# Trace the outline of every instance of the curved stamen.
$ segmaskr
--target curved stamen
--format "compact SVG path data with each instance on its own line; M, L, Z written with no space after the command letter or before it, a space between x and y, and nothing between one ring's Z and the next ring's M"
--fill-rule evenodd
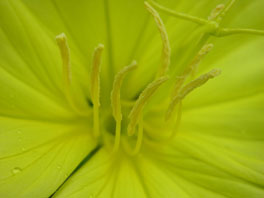
M140 95L132 109L129 115L130 120L127 131L130 136L134 134L134 131L137 124L141 115L143 108L148 101L151 97L162 84L168 80L168 77L162 77L158 79L149 84L143 91Z
M216 19L217 22L220 23L222 21L226 14L232 7L236 1L237 0L229 0L229 2L224 6L224 10L223 8L222 10L218 15Z
M113 115L116 121L116 130L114 147L114 151L117 151L119 147L120 143L121 124L122 116L121 108L120 95L120 91L122 83L124 78L128 73L129 72L133 70L137 67L137 65L136 61L132 61L131 65L124 67L121 71L116 74L113 85L113 88L111 94L111 103L113 111Z
M158 77L157 78L165 75L168 70L170 64L171 50L169 41L165 26L157 11L147 2L145 2L145 6L146 8L153 17L155 21L161 36L162 41L163 45L162 56L162 64L156 77Z
M178 95L179 92L184 83L189 75L192 73L192 76L194 76L194 75L197 71L198 66L203 58L212 50L214 45L210 43L211 44L207 44L202 47L191 63L184 71L182 76L177 77L176 81L172 94L172 98L173 98Z
M94 136L97 137L98 137L100 133L99 124L99 115L100 97L100 69L102 53L104 46L105 45L99 44L97 48L96 47L93 55L93 59L92 66L91 75L90 80L91 78L90 85L91 93L91 97L93 104L93 118Z
M64 33L60 33L62 34L56 36L56 41L59 48L62 60L63 79L64 89L64 93L67 100L72 109L79 114L83 115L87 115L87 112L84 112L77 107L74 102L72 96L70 89L72 81L71 65L70 54L70 50L67 42L67 38L65 34Z
M175 96L172 100L167 111L165 119L167 120L171 118L172 113L173 113L175 108L177 104L183 100L190 92L206 83L208 80L213 78L221 74L221 70L217 69L214 69L207 73L202 75L196 79L192 81L183 87L178 95Z

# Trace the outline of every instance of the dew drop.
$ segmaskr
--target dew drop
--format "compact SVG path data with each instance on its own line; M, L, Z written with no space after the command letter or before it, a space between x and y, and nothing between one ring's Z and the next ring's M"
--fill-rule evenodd
M21 172L22 171L21 168L17 167L16 167L12 169L12 173L15 174L17 174Z
M22 149L22 151L25 151L26 150L23 146Z
M17 134L21 134L21 131L17 131Z

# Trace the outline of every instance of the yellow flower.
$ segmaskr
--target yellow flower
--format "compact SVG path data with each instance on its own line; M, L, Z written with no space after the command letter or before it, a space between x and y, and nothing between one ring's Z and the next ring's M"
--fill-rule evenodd
M0 173L0 198L75 198L142 197L161 198L165 197L194 198L259 198L264 196L264 156L262 152L264 147L264 38L263 13L264 1L206 0L156 1L130 0L0 0Z

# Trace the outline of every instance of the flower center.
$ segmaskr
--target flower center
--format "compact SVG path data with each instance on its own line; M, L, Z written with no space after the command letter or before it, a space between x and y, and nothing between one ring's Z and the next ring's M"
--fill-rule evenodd
M127 74L131 72L137 68L137 62L134 61L129 65L120 70L115 76L111 93L109 97L111 101L112 114L106 113L100 110L100 66L104 47L101 43L94 50L92 65L90 76L90 89L91 99L93 106L93 113L92 117L93 123L93 136L97 139L104 139L102 131L105 130L113 134L112 143L113 141L113 152L117 152L121 144L128 154L135 155L140 151L145 132L154 130L148 124L146 113L155 111L159 103L146 107L149 102L155 98L155 93L163 84L167 84L166 89L168 90L172 87L170 93L171 97L167 96L168 91L165 92L163 101L165 105L160 105L162 110L158 112L161 121L160 125L170 133L159 142L167 141L173 138L178 130L181 118L182 100L191 92L204 84L209 80L217 76L222 72L218 69L214 69L198 77L194 78L201 60L212 50L213 44L207 42L210 36L220 37L240 33L260 34L264 35L263 31L247 29L230 29L219 27L223 18L235 2L235 0L230 0L226 6L222 4L218 5L211 13L207 20L174 11L166 8L153 1L145 2L146 9L151 14L155 21L160 34L163 46L160 66L153 81L148 84L135 101L131 102L122 101L121 90L122 83ZM193 22L199 25L201 36L184 62L185 69L181 75L171 76L174 80L173 86L168 82L169 76L168 74L170 62L171 50L167 33L163 22L158 13L154 8L175 17ZM64 95L71 108L77 113L81 115L86 115L88 114L76 106L74 98L70 90L72 79L70 59L70 52L65 34L63 33L55 37L61 54L63 69ZM192 80L188 80L191 76Z

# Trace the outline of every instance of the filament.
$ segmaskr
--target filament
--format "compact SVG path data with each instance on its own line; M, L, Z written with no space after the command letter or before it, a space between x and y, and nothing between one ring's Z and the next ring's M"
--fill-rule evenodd
M138 132L136 144L134 148L132 149L128 146L125 147L126 151L129 155L134 156L138 154L142 145L143 139L143 130L144 132L143 125L142 115L139 122L138 131Z
M163 11L163 12L175 17L185 20L193 22L200 25L204 25L207 24L208 21L204 19L190 15L183 13L178 12L167 8L163 6L152 0L149 1L152 6L161 11Z

